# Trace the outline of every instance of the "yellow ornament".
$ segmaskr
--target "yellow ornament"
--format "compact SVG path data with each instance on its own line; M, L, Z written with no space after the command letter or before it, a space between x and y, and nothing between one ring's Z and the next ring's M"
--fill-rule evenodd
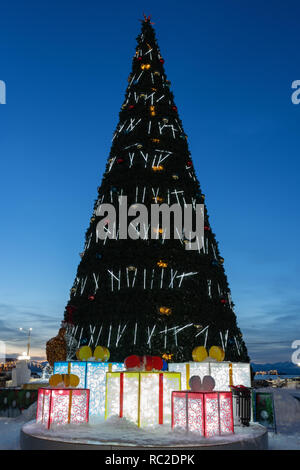
M102 362L106 362L109 360L110 354L109 349L103 346L98 346L95 348L94 355L94 356L96 360L100 360Z
M218 361L223 361L225 356L225 352L224 351L221 347L217 346L212 346L209 351L209 356L212 358L217 360Z
M79 349L78 356L80 360L87 361L93 355L92 352L91 348L88 346L83 346Z
M193 360L196 362L201 362L206 359L208 355L205 347L203 346L198 346L193 349L192 354Z
M159 309L160 314L169 316L170 315L172 314L172 308L163 306L162 305Z

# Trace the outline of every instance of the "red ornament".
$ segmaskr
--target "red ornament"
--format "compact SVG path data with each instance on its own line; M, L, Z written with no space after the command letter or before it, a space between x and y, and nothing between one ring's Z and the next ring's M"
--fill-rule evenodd
M137 57L137 60L140 61L142 60L142 57L138 56L140 57Z
M128 356L124 361L124 364L127 370L128 369L139 368L141 364L141 359L139 356L135 355L130 355L132 356Z
M187 164L188 167L192 167L193 165L192 161L188 161Z
M172 106L172 110L176 111L177 113L177 107L176 106Z
M159 61L163 64L164 63L164 59L162 58L160 58Z
M90 295L88 298L88 300L92 301L95 300L95 296L94 295Z
M161 357L155 356L153 357L152 358L152 363L153 369L158 370L162 370L163 366L164 366L163 359Z
M129 109L133 109L134 107L134 105L129 105L128 107Z
M227 303L226 299L222 299L219 301L223 304L226 304Z
M66 311L70 314L74 313L74 312L76 309L76 307L71 305L69 305L66 307Z
M206 225L204 227L205 232L206 231L210 231L210 227Z
M124 162L124 159L120 158L118 160L117 158L117 163L121 164L122 163Z

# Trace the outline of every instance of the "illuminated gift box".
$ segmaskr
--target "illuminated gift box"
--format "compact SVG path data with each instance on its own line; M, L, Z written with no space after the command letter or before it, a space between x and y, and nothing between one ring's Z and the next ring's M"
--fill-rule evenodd
M107 372L106 394L105 419L116 415L127 419L142 427L160 424L171 424L171 397L172 391L181 389L181 378L180 373L164 372L136 372L127 371L123 372Z
M54 374L60 374L71 373L77 375L81 379L77 388L86 388L90 390L90 407L89 416L96 416L104 418L105 408L105 396L106 376L106 372L111 371L124 370L124 363L109 363L93 361L72 361L70 362L58 362L54 363Z
M233 410L232 401L232 392L201 392L179 391L174 391L172 394L172 428L181 428L191 432L197 432L201 436L210 437L217 435L229 434L234 432Z
M204 362L174 363L168 363L168 370L171 371L181 372L182 388L189 389L189 378L194 375L198 375L202 380L204 376L209 375L213 377L215 381L215 391L230 391L230 385L242 385L246 387L251 387L251 380L250 363L239 363L203 361Z
M75 424L87 423L89 419L89 389L67 388L40 388L38 392L37 413L36 422L45 425L49 430L51 424L62 425L70 423Z

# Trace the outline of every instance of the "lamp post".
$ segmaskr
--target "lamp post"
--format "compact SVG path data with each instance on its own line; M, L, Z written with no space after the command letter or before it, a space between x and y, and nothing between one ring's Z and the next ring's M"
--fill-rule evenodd
M27 350L27 357L30 357L30 346L31 334L32 328L29 328L28 331L28 335ZM23 328L19 328L20 331L23 331Z

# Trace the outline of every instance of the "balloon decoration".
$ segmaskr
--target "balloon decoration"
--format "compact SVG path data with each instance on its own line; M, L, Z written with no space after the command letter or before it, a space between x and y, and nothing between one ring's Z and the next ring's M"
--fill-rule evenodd
M106 347L102 346L97 346L94 351L94 354L89 346L83 346L76 352L76 356L78 360L84 361L88 361L95 360L101 362L106 362L109 360L110 354L109 350Z
M225 352L224 351L221 347L217 346L213 346L209 349L209 353L207 353L206 347L202 346L198 346L193 349L192 354L193 359L195 362L210 361L216 361L220 362L224 360L225 356Z
M68 388L70 387L75 388L79 385L80 380L78 376L74 374L53 374L49 379L49 384L51 387Z
M192 356L194 361L197 362L201 362L206 359L208 355L206 350L204 346L199 346L195 348L194 348L192 352Z
M211 376L205 376L203 377L203 381L201 383L201 378L198 376L192 376L189 381L189 387L190 385L191 392L212 392L214 389L215 385L215 381L213 377Z
M213 358L220 362L224 360L225 354L224 350L221 347L217 346L212 346L209 351L209 357Z
M124 364L127 370L143 371L164 370L163 368L164 366L164 362L162 358L158 356L142 356L132 355L130 356L129 356L125 359Z
M97 346L94 351L93 357L97 360L99 360L102 362L106 362L108 361L110 357L110 353L107 347L101 346Z

